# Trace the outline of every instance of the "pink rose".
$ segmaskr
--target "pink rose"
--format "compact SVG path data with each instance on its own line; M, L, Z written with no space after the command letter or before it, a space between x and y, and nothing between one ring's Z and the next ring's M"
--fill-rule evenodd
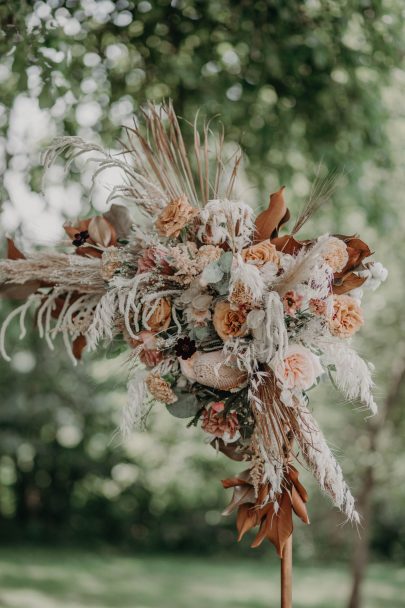
M308 390L314 384L316 380L323 372L323 370L318 357L308 349L298 344L288 346L286 355L281 363L276 364L274 371L276 378L280 381L284 388L291 389L295 389Z

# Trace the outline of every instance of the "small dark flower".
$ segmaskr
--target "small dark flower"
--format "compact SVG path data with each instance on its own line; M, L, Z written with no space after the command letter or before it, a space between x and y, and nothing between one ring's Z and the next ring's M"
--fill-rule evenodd
M189 337L179 338L176 344L175 349L176 355L184 360L189 359L197 350L196 345L194 340L191 340Z
M89 232L86 230L76 233L75 233L74 237L75 237L72 243L74 246L79 247L85 244L86 241L89 237Z

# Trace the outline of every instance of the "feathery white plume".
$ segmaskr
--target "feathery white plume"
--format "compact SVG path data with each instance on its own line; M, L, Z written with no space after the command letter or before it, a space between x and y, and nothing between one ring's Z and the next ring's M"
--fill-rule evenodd
M369 363L363 360L351 346L343 342L336 341L330 342L323 341L317 345L322 351L321 359L325 367L331 367L331 375L336 386L344 395L346 399L351 400L359 399L365 405L369 408L372 414L377 414L377 404L375 403L372 391L374 386L372 376L373 366Z

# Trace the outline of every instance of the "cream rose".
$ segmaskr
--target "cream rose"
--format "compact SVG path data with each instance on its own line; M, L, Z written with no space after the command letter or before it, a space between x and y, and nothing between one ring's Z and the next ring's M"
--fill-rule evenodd
M345 338L352 336L361 326L364 323L362 310L357 302L353 297L346 295L333 295L333 310L332 315L329 321L329 329L334 336Z
M225 341L233 337L240 337L246 334L246 313L241 310L232 310L230 304L224 301L220 301L216 305L213 318L214 327L219 336Z
M148 324L151 331L155 332L164 331L169 327L171 318L171 305L170 301L166 298L160 298L157 303L153 301L152 305L148 305L148 309L146 311L146 319ZM153 312L149 315L149 311L153 309Z
M167 206L161 212L155 224L157 230L160 236L171 237L177 238L184 227L198 214L198 210L192 207L189 203L185 195L181 195L181 196L169 202Z
M279 265L279 254L275 246L268 240L266 240L261 242L242 250L242 257L244 261L248 263L252 263L258 266L261 266L269 262L270 262L277 266Z
M325 245L325 250L323 256L325 261L334 273L342 271L348 262L349 258L347 247L344 241L335 237L330 237L327 241Z
M289 346L283 361L275 365L274 372L277 379L286 389L293 389L308 390L315 382L317 378L324 372L320 362L319 358L308 349L298 344Z

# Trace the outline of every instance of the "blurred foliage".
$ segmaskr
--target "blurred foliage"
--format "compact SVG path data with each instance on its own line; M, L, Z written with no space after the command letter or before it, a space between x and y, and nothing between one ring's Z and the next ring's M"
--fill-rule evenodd
M41 189L39 152L54 134L71 133L115 146L122 129L146 99L172 98L179 114L190 121L198 109L208 118L219 114L229 140L243 145L248 182L257 188L256 204L265 202L269 190L286 181L289 200L295 208L308 192L319 161L328 169L345 170L333 206L327 207L312 224L311 231L359 231L391 271L390 285L367 299L367 327L357 346L378 364L378 393L383 401L405 320L403 308L404 222L399 209L405 182L399 160L404 140L403 98L405 86L401 71L404 47L402 2L393 0L274 0L236 3L224 0L119 1L99 0L27 2L0 3L0 171L5 175L1 188L5 226L13 212L25 230L42 217L48 198L33 199L39 210L35 218L25 196ZM23 344L17 343L17 327L9 336L12 364L0 362L1 407L0 412L0 533L2 540L118 543L145 549L248 552L247 543L235 548L233 521L224 522L219 514L227 499L218 482L236 467L203 443L203 434L158 411L152 416L149 433L137 434L122 446L112 439L124 397L125 360L103 361L91 357L74 369L64 354L49 353L43 342L30 333ZM375 555L404 559L405 519L402 506L405 496L404 422L400 406L402 394L381 439L380 453L374 462L378 483L374 504L372 543ZM338 456L355 492L360 487L362 470L369 462L367 425L360 413L338 403L338 397L322 386L312 401L330 442L339 448ZM354 530L337 526L341 519L306 478L311 490L311 527L297 526L297 553L303 558L349 557ZM66 198L57 191L57 223L72 210L73 180L77 179L84 202L88 192L88 176L74 174L66 186ZM9 179L14 172L26 189L13 191ZM20 128L23 113L34 112ZM2 304L2 318L10 308Z
M369 160L376 167L390 165L390 152L384 127L386 113L380 92L388 82L391 68L398 65L404 53L402 3L394 0L306 0L273 0L235 3L228 0L175 0L139 1L52 0L32 3L21 0L0 7L3 34L0 40L0 51L8 68L2 79L2 98L5 107L3 125L7 126L7 112L12 106L17 92L37 97L40 107L48 109L62 132L76 134L79 126L86 132L99 133L105 143L112 144L120 132L120 127L147 98L156 100L171 97L179 114L190 120L199 108L209 118L219 114L228 138L241 143L247 155L250 175L262 191L276 185L278 180L294 183L298 195L306 195L315 166L321 161L329 168L347 171L359 205L363 205L370 219L378 220L382 209L378 204L382 183L375 189L371 198L355 186Z

